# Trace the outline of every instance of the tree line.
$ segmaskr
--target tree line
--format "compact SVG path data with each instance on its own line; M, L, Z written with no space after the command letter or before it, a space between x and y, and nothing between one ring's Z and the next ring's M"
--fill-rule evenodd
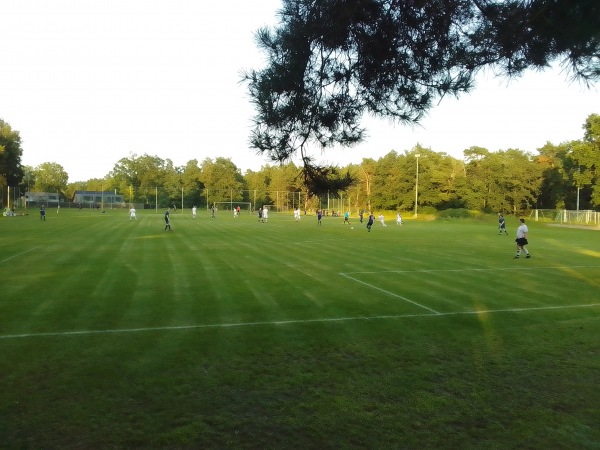
M231 159L221 157L189 160L184 166L175 166L171 160L157 156L132 154L119 160L104 178L69 183L67 173L59 163L47 162L35 167L21 166L20 136L6 123L0 120L0 185L17 187L20 192L57 192L68 202L76 190L119 192L127 202L154 203L160 187L159 206L183 203L185 207L215 202L242 201L258 204L275 204L281 202L280 192L299 192L306 209L324 204L324 198L344 198L344 206L352 209L412 211L417 203L421 211L457 208L518 214L530 209L598 209L600 205L600 192L597 169L600 165L600 115L592 114L585 120L582 139L558 144L548 143L532 154L516 149L494 151L474 146L464 150L462 160L420 145L401 152L391 151L379 159L364 158L361 163L335 168L352 182L342 189L318 194L311 192L302 175L303 168L291 163L275 165L266 164L259 170L242 172Z

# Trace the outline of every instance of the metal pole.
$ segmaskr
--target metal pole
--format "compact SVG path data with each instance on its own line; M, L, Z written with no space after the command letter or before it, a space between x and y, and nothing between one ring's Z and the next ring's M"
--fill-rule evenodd
M418 189L419 169L419 158L421 155L417 153L416 155L415 153L416 161L416 174L415 195L415 217L419 216L418 215Z
M580 190L579 183L579 178L578 176L577 183L577 195L576 210L579 211ZM580 165L578 168L578 175L580 172Z

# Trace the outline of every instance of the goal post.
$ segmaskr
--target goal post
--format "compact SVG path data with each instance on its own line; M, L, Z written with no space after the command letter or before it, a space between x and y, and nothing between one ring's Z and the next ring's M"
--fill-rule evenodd
M531 212L530 217L535 221L542 221L553 222L563 224L579 224L600 226L600 212L589 210L568 210L564 209L560 210L550 210L536 209Z
M218 211L232 211L235 209L240 208L240 213L244 212L251 213L252 211L250 202L222 201L218 202L214 202L213 205Z

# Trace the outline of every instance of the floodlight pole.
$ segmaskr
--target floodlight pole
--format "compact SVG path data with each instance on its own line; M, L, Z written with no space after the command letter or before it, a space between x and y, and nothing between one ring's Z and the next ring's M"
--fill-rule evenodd
M418 213L418 190L419 170L419 157L421 156L418 152L416 155L415 153L416 161L416 174L415 195L415 212L414 216L417 217Z
M580 203L580 189L579 182L579 178L578 176L577 183L577 195L576 210L579 211ZM578 175L580 172L580 165L578 168Z

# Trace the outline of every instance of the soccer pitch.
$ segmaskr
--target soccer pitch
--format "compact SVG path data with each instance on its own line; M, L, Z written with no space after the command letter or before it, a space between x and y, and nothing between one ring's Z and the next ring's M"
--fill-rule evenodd
M495 221L405 221L404 226L375 224L371 233L353 217L349 226L340 218L325 217L320 227L313 215L296 222L291 214L270 214L267 224L246 213L235 219L228 211L219 211L215 220L202 210L195 221L189 211L171 213L172 231L164 231L163 211L138 211L138 219L131 222L127 211L50 210L44 223L33 209L29 216L0 219L0 354L0 447L7 448L505 448L600 448L600 394L596 386L600 375L600 231L563 228L528 221L531 259L514 260L516 219L507 220L509 236L498 235Z

